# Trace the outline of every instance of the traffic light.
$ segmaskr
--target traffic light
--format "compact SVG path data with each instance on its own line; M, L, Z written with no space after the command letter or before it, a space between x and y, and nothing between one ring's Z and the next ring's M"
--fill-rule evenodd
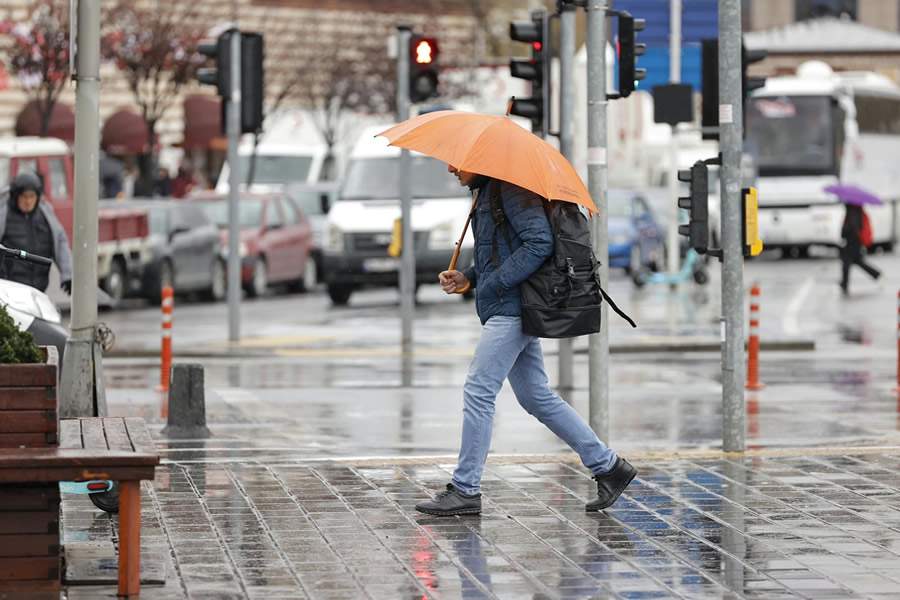
M744 99L748 98L752 92L765 86L766 82L766 78L754 77L748 77L747 71L749 65L764 60L768 55L767 51L759 49L755 50L749 50L742 44L742 89Z
M509 113L530 119L532 123L532 132L544 136L549 119L546 114L549 104L549 86L550 82L547 40L549 23L546 12L542 10L532 12L530 21L518 21L510 23L510 38L514 41L528 43L531 47L531 59L510 59L510 72L513 77L528 80L531 84L531 96L527 98L514 98Z
M219 35L215 41L205 40L198 45L198 52L214 62L216 67L205 67L197 69L197 80L202 84L216 86L219 96L226 100L230 95L230 84L231 50L230 37L235 30L227 30Z
M256 133L262 128L263 120L264 86L264 46L263 35L258 33L241 33L241 133Z
M409 80L409 100L414 103L425 101L438 95L438 76L436 63L439 51L436 39L413 34L410 38L409 49L409 63L410 67Z
M701 87L702 95L702 115L701 126L705 129L718 127L719 123L718 116L719 105L718 52L718 39L704 39L702 43ZM748 50L742 41L742 86L743 96L746 106L746 100L754 90L764 87L766 79L761 78L748 77L747 70L749 65L760 61L766 58L767 52L763 50ZM702 135L703 139L718 139L718 134L707 130ZM746 136L746 126L743 130Z
M227 130L225 117L227 105L231 97L231 35L241 35L241 133L255 133L261 128L263 120L264 82L264 70L263 66L264 52L263 36L258 33L242 33L235 30L228 30L219 35L216 41L206 41L199 44L198 51L215 62L215 67L200 68L197 72L197 80L203 84L216 86L218 94L222 99L222 130Z
M679 234L689 237L689 246L702 255L707 252L709 231L708 226L708 165L702 161L698 161L688 170L678 170L678 180L689 184L689 196L678 198L677 203L679 208L689 210L689 222L685 225L679 225L678 230Z
M646 69L636 67L637 57L643 55L646 50L646 44L636 42L636 33L645 29L645 19L637 19L626 11L620 11L618 19L619 66L618 79L619 97L627 97L635 90L637 82L646 78Z
M763 241L759 238L758 217L758 192L756 188L751 187L749 188L744 188L742 195L743 200L742 209L743 217L742 221L743 227L743 255L746 257L754 257L759 255L762 251L764 246Z

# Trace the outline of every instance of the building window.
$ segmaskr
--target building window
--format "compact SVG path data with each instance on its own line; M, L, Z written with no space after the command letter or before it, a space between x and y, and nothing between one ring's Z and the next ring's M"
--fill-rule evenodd
M800 21L808 19L828 16L837 17L847 17L856 21L858 13L858 0L795 0L796 19Z

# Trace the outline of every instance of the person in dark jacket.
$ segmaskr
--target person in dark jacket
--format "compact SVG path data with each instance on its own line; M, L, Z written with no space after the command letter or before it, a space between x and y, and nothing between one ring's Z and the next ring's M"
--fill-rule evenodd
M865 261L862 250L863 246L861 235L864 217L862 207L854 204L846 204L846 213L841 232L844 244L840 251L840 256L842 264L842 275L840 286L844 295L849 294L849 274L850 268L854 263L860 267L874 279L878 279L881 274L879 270Z
M438 277L445 293L464 293L474 288L476 292L476 309L483 328L464 386L463 431L458 463L450 484L432 500L420 503L415 507L420 512L440 516L481 513L480 483L490 444L496 397L507 377L521 406L566 442L579 456L596 480L599 497L586 505L586 511L599 511L612 505L636 474L635 468L604 444L577 412L551 389L544 367L540 341L522 332L520 284L530 277L551 255L554 247L552 231L540 196L513 184L449 167L463 185L470 187L475 195L472 229L475 241L474 264L464 271L444 271ZM499 195L509 236L496 232L490 197L495 193Z
M61 286L66 293L71 293L72 259L67 238L50 205L41 201L42 185L40 178L32 173L21 173L15 177L9 188L8 197L5 201L0 200L0 245L53 259L60 270ZM5 260L0 267L0 277L45 291L49 283L49 267L20 261Z

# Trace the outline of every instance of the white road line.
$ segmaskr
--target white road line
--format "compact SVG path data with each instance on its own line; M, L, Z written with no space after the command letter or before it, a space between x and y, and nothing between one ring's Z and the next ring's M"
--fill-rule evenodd
M783 331L788 335L798 335L801 333L799 323L799 312L803 307L809 294L813 289L815 282L815 277L808 277L800 288L791 300L785 312L783 319Z

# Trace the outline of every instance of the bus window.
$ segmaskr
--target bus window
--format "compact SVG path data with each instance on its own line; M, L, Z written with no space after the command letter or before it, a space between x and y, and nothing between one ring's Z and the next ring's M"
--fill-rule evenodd
M760 176L816 175L838 174L835 157L836 128L843 128L843 120L836 122L831 106L831 98L826 96L780 96L776 97L755 97L750 100L747 112L746 138L747 150L754 157Z
M860 134L900 135L900 98L893 98L857 95L855 99L857 110L857 118Z

